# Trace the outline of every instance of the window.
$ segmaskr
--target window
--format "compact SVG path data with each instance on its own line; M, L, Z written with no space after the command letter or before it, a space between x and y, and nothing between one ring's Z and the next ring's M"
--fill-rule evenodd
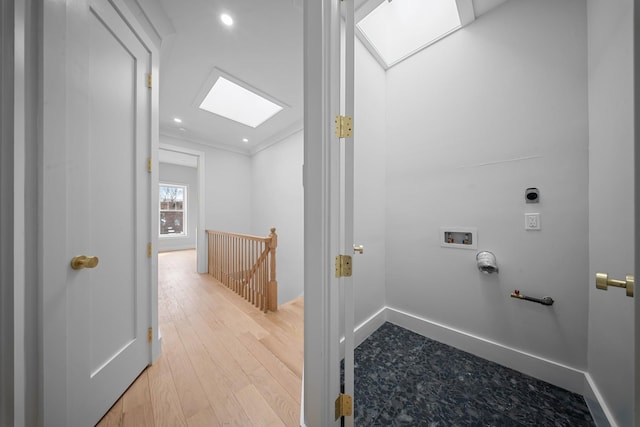
M160 237L181 236L187 236L186 220L187 206L186 200L187 194L187 187L179 185L160 184L159 198L160 202L159 210L160 216Z
M254 128L260 125L283 109L283 107L267 99L251 90L241 86L221 76L219 76L209 91L200 105L199 108Z
M382 64L385 69L389 68L467 24L474 17L468 11L473 11L473 7L468 0L369 0L358 12L359 16L366 12L357 22L356 31L365 45Z

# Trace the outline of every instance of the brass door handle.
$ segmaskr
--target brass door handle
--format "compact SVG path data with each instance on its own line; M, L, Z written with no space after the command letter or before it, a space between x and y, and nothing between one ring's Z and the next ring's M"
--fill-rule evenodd
M609 279L607 273L596 273L596 288L603 290L607 290L608 286L612 286L617 287L626 288L626 294L629 298L634 296L634 275L626 275L626 281L611 279Z
M99 261L98 257L94 256L86 256L82 255L73 257L70 264L72 269L77 270L88 268L94 268L98 265Z
M354 243L353 248L354 253L356 253L363 254L364 249L363 245L355 245Z

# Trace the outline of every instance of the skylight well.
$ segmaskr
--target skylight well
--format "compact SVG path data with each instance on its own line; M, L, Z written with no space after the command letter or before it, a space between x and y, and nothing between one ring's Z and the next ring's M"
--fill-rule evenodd
M199 106L199 108L251 127L256 128L283 109L283 107L229 80L222 76L219 76Z
M361 39L378 59L388 68L455 31L465 24L468 18L461 18L461 12L467 12L459 10L459 3L467 3L471 1L441 0L384 0L358 21L356 27Z

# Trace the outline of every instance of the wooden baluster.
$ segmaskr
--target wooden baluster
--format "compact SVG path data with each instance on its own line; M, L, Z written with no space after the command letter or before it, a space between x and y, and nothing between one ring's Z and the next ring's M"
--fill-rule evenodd
M266 241L264 244L264 250L266 254L263 262L262 273L261 277L260 300L260 308L263 312L267 312L267 302L266 304L267 295L268 281L269 263L268 254L270 250L270 241Z
M226 245L227 237L223 235L222 237L221 235L220 255L221 259L221 277L220 281L226 286L226 278L225 274L226 264L226 256L227 252L226 249Z
M267 298L268 310L277 311L278 302L277 301L277 291L276 268L276 253L277 243L278 237L276 233L276 228L272 226L271 231L269 237L271 238L269 259L270 263L269 268L269 280L267 292Z
M260 299L261 273L261 269L262 263L258 266L258 270L256 272L256 278L255 285L253 291L253 302L254 306L260 308ZM261 254L264 243L258 241L256 251L256 262L258 262Z
M219 276L218 280L222 283L224 284L224 272L225 252L224 248L225 238L222 234L219 237L218 247L219 265Z
M243 247L243 261L242 265L243 275L243 286L240 295L245 299L247 299L247 291L249 275L246 273L247 264L249 261L249 248L252 241L245 240Z
M240 295L246 300L246 291L248 284L248 275L246 272L246 267L248 260L248 249L251 242L247 240L244 240L243 245L242 251L243 255L242 265L241 265L243 281L242 282L242 287L240 291Z
M234 237L234 248L233 252L234 256L233 265L234 289L237 294L241 288L238 278L239 269L238 264L240 251L241 241L240 237Z
M251 273L254 261L253 253L255 241L250 241L247 247L247 264L244 266L249 270L247 274L247 285L245 291L244 298L249 302L251 302L251 291L253 286L254 280Z
M247 264L248 265L244 266L250 270L252 268L254 261L253 257L254 243L256 242L250 241L247 247ZM249 279L250 271L247 275L247 279L248 278L244 296L247 301L251 302L251 293L254 281L253 278Z
M216 260L215 247L216 240L215 234L208 230L208 248L209 258L208 262L209 268L209 273L215 277L216 267L215 263L217 259Z
M257 268L260 268L256 264L258 261L258 254L260 246L260 242L255 242L254 240L252 250L252 261L254 273L254 277L252 283L251 291L250 296L250 301L255 307L256 303L256 287L258 286L259 280L258 272Z
M254 305L258 308L260 308L260 301L263 283L262 270L264 262L262 255L265 247L265 242L261 241L258 245L256 257L256 263L260 259L260 263L258 267L256 285L254 291Z
M242 291L242 296L246 301L248 298L248 289L250 285L249 280L249 275L247 271L247 266L250 262L250 248L252 242L247 240L244 247L244 258L243 267L244 283Z
M254 305L256 304L256 279L254 274L254 278L251 282L251 287L249 290L249 302ZM256 256L256 252L258 244L254 241L255 242L251 242L251 265L255 265L258 260Z
M216 279L220 280L220 235L216 233L215 242L215 247L213 250L213 256L217 257L216 258L215 261Z
M240 246L238 263L239 279L240 287L239 291L243 293L246 286L246 279L245 270L246 256L245 252L246 250L246 246L248 243L247 239L242 239L242 242Z
M215 234L214 235L214 246L212 254L214 257L213 263L214 265L214 276L218 281L219 279L219 251L218 247L219 241L219 235Z
M267 301L268 294L267 289L268 289L269 273L269 261L268 254L270 250L270 243L266 241L265 247L265 251L267 251L267 255L264 260L264 265L262 273L261 299L260 303L261 307L260 307L262 311L266 313L268 308Z
M214 276L218 281L219 279L219 250L218 246L219 242L219 235L215 234L214 235L214 246L213 251L212 253L215 258L213 261L214 267Z
M223 249L224 263L223 270L224 272L225 282L224 282L227 287L229 286L229 260L230 254L229 256L230 248L230 237L225 235Z
M234 273L234 264L233 266L235 256L234 252L235 248L236 238L235 236L229 236L229 256L228 273L230 289L236 290L235 286Z

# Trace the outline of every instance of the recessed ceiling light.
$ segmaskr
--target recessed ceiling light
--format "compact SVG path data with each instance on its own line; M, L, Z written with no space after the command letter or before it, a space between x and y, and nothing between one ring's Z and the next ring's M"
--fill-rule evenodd
M219 76L201 103L199 108L251 127L255 128L260 125L283 109L281 106L248 89L237 84L221 76Z
M233 18L228 14L224 13L220 15L220 19L224 25L225 24L227 26L232 26L233 24Z
M172 120L174 120L174 122L178 123L182 123L182 119L181 119L177 117L176 117Z
M250 141L246 138L243 138L242 141L246 143Z

